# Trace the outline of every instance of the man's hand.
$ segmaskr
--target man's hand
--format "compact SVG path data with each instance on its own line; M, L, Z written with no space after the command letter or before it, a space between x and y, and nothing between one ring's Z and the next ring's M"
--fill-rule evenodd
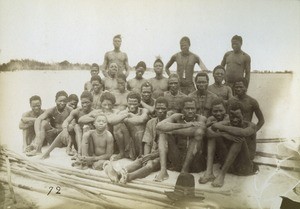
M68 139L69 137L69 133L67 129L63 129L63 131L61 133L61 138L64 139Z
M246 138L242 137L233 136L229 134L224 132L220 132L220 133L222 136L223 137L228 140L238 143L243 143L241 142L245 141L245 139Z
M95 160L95 158L91 156L78 156L79 160L83 162L94 162Z

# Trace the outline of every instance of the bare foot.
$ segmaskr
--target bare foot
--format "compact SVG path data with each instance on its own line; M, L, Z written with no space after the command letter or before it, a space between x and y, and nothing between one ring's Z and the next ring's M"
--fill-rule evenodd
M114 169L110 161L106 161L103 165L103 169L106 174L113 183L115 183L119 182L120 178L120 174Z
M168 172L167 174L167 170L162 170L159 172L160 173L156 175L154 179L154 181L159 182L161 182L168 179L169 177Z
M26 152L26 156L30 157L42 154L42 152L41 151L33 150L32 151Z
M123 169L119 172L121 173L121 177L119 181L119 183L124 184L126 184L128 179L128 173L126 169Z
M66 149L66 153L70 156L74 156L76 153L71 147L67 147Z
M205 170L205 172L203 176L199 178L198 182L201 184L206 184L208 182L215 180L216 177L212 174L207 174Z
M220 175L222 174L218 175L214 181L213 181L211 185L214 187L222 187L224 185L224 181L225 175Z
M124 158L124 154L118 153L120 154L115 155L117 154L111 156L110 161L114 161L119 160Z
M34 145L32 144L30 145L28 145L25 149L25 153L28 152L30 152L36 149Z

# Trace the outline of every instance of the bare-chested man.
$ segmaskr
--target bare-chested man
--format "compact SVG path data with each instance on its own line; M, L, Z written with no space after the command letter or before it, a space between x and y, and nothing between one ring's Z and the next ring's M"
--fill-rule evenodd
M86 166L92 166L93 169L98 170L102 170L103 168L103 163L111 157L113 153L114 149L114 140L112 135L107 129L107 119L105 115L101 115L97 116L94 123L95 129L96 130L90 130L83 134L82 145L82 156L78 158L82 162L82 166L81 169L84 169L88 167Z
M41 107L41 99L39 96L35 95L31 97L30 97L29 101L30 103L31 111L29 111L23 114L19 124L19 128L22 129L23 133L23 152L25 152L26 147L30 145L34 139L35 137L34 125L35 121L45 110L42 110Z
M72 111L69 116L65 119L62 125L62 132L56 137L54 141L42 157L44 159L49 157L52 150L56 148L56 147L60 147L67 146L66 152L70 155L71 151L72 140L70 136L71 131L75 131L75 136L78 154L79 155L81 155L81 143L83 131L81 126L78 123L79 118L83 116L84 115L89 114L92 110L92 102L93 98L92 94L88 91L84 91L81 95L80 97L81 103L82 108L78 108Z
M255 124L244 120L243 115L243 108L242 104L235 100L229 107L229 121L227 120L215 123L209 128L207 132L208 140L214 140L218 143L222 142L225 145L222 151L227 153L224 164L222 166L220 174L214 179L214 176L212 170L199 179L199 182L205 183L209 181L203 178L209 178L210 181L213 181L211 186L217 187L221 187L223 186L226 173L228 172L239 175L246 175L253 174L256 169L252 161L253 160L251 147L255 146L255 137L256 129Z
M150 82L146 81L146 82L142 84L141 89L141 107L146 108L149 112L151 116L153 116L155 109L155 98L154 100L152 96L153 92L153 87Z
M159 96L163 96L164 92L166 92L168 89L168 79L165 77L163 75L164 64L160 58L159 58L155 60L154 65L154 71L156 75L156 76L150 79L149 80L153 87L153 93L152 97L155 99L159 97Z
M196 102L192 98L188 97L183 99L182 104L182 113L175 113L169 117L162 121L157 124L157 130L160 131L159 140L159 152L161 168L159 174L155 178L156 181L162 181L168 178L167 167L167 156L177 171L181 171L183 173L188 173L194 157L198 151L202 150L202 140L205 133L206 127L206 117L196 114Z
M129 92L126 88L126 79L125 75L119 75L117 79L117 85L118 87L116 91L112 92L114 95L116 99L116 101L114 107L119 110L125 110L127 107L127 96Z
M101 107L101 103L100 98L102 94L103 90L103 84L101 79L100 76L96 75L97 76L92 76L91 81L92 85L92 89L91 92L93 96L93 101L92 108L95 109L100 109Z
M107 77L107 70L111 62L112 63L113 62L117 64L118 66L118 71L117 76L121 74L124 74L124 70L126 78L129 74L130 67L129 67L127 54L123 52L120 51L121 44L122 42L121 35L115 35L113 39L114 50L105 53L104 61L102 67L104 76Z
M208 86L208 90L224 100L225 104L227 104L227 101L232 97L233 97L232 93L232 89L228 86L223 84L222 82L223 82L225 76L225 72L226 72L223 66L219 65L215 67L213 71L213 75L215 82L214 84Z
M211 114L211 105L213 100L218 97L217 95L207 90L209 82L209 78L206 72L201 72L197 74L195 78L195 82L197 89L197 90L190 94L188 95L196 101L197 114L199 114L205 116L206 118L210 116Z
M99 65L95 63L93 63L91 67L90 73L91 75L91 77L98 75L99 75ZM89 81L85 83L84 86L84 90L92 91L90 90L92 90L92 86L91 81Z
M168 81L168 91L164 92L164 99L165 97L168 101L169 107L169 111L168 115L170 115L174 113L180 113L181 111L181 101L188 96L184 95L179 89L179 76L176 74L170 74Z
M117 77L118 69L118 65L115 63L113 62L109 64L108 72L107 76L103 79L103 83L105 88L105 90L112 92L116 91L118 88Z
M155 111L158 118L153 118L148 121L146 127L145 132L143 136L144 150L144 155L140 158L136 159L133 163L125 167L120 171L116 171L112 166L110 162L104 165L104 170L108 176L111 180L113 182L125 183L133 180L139 178L143 178L147 176L151 173L158 170L160 165L158 147L158 138L159 134L157 133L156 128L157 123L165 119L168 107L168 103L166 99L160 96L155 103Z
M170 71L169 69L175 61L177 64L177 69L176 71L179 76L180 85L181 91L182 92L187 95L192 92L195 91L195 87L193 81L194 68L195 64L199 65L202 71L208 71L206 67L200 58L200 57L193 53L189 51L190 44L190 40L188 37L184 37L180 40L180 44L181 52L177 53L171 57L170 61L166 64L166 68L165 69L167 74L170 75Z
M141 61L136 65L135 69L136 73L136 76L128 81L127 85L127 89L130 91L134 91L140 93L141 93L141 85L147 81L144 77L143 79L143 75L146 70L146 66L145 62Z
M249 55L241 50L242 42L242 37L237 35L234 35L231 40L231 44L233 51L226 52L221 63L222 66L227 68L226 69L225 84L231 87L233 91L233 86L236 80L241 78L245 78L249 85L250 79L251 59Z
M28 146L26 152L26 156L34 156L43 152L41 150L43 145L47 141L50 145L62 130L62 124L64 120L68 117L70 113L73 109L66 106L68 99L68 94L64 91L58 91L55 97L56 106L52 108L48 109L36 119L34 124L34 128L36 135L33 144Z

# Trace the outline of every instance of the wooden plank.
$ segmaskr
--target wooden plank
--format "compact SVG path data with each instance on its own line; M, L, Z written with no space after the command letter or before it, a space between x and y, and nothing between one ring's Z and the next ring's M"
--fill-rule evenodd
M254 162L260 165L267 165L281 169L291 170L296 171L300 171L300 163L299 161L291 160L279 160L275 158L270 158L266 157L256 156L254 160Z

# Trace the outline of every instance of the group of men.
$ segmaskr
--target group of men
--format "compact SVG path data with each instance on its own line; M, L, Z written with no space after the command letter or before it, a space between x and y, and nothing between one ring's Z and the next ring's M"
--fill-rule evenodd
M137 178L143 178L155 171L159 171L154 180L162 181L168 178L168 169L184 173L205 171L198 181L202 184L212 181L212 186L221 187L224 183L225 174L229 172L239 175L248 175L254 173L257 168L253 163L256 146L256 133L264 123L264 118L257 101L246 94L250 78L250 57L241 50L242 40L241 36L234 36L231 41L233 50L225 54L221 64L213 70L214 83L209 86L209 78L201 58L188 50L191 44L189 37L183 37L180 41L181 52L173 55L165 67L161 59L156 59L153 65L155 77L148 79L142 77L147 68L145 62L141 61L135 67L136 77L127 81L127 77L130 69L126 53L120 51L122 38L119 34L113 38L114 50L106 53L102 67L103 79L99 76L100 70L98 64L93 64L91 70L91 79L84 86L84 90L80 96L81 106L77 108L78 100L76 95L69 95L64 91L58 91L55 98L56 106L46 110L41 110L41 98L37 96L30 97L30 105L32 110L23 115L19 126L23 131L23 149L27 156L33 156L41 153L43 145L50 144L50 146L42 156L43 159L49 157L52 150L56 147L67 147L66 152L74 158L73 166L83 170L89 167L99 170L103 169L112 182L125 183ZM135 161L118 171L114 168L111 162L123 158L129 158ZM220 173L215 177L213 170L214 161L220 163L221 167ZM177 65L177 73L171 73L169 69L175 61ZM198 72L194 78L194 69L195 63L199 65L203 72ZM257 124L251 123L254 113L258 120ZM169 77L163 76L164 68Z

